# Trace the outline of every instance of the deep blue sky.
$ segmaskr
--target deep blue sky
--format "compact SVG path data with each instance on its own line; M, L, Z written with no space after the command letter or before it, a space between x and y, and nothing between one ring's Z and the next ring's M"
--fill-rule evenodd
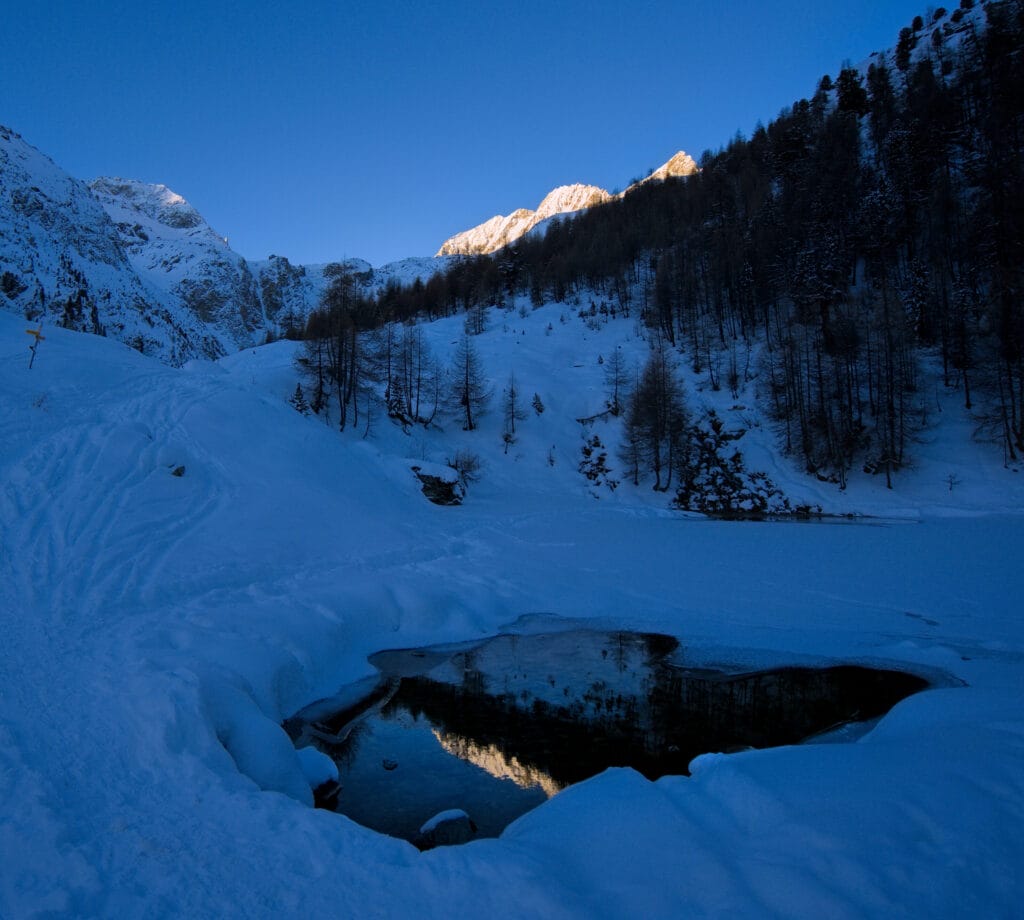
M0 76L0 119L77 178L114 175L164 183L187 198L246 257L260 259L273 252L305 263L357 256L376 264L409 255L431 255L449 235L517 207L535 207L548 189L577 181L617 190L682 148L697 158L813 91L821 75L894 44L900 28L927 10L923 0L740 0L736 2L482 2L328 2L84 0L22 3L4 15Z

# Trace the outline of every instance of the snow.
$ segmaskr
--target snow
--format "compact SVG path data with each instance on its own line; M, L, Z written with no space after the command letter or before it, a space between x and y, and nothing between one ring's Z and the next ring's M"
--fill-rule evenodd
M956 392L930 386L928 422L892 492L881 478L855 473L846 492L803 476L778 452L773 424L755 412L756 378L736 400L687 372L687 397L748 431L737 444L794 499L818 502L829 512L879 515L860 523L787 524L718 522L672 512L648 486L594 487L577 472L583 433L599 433L614 459L616 421L575 422L603 408L603 358L619 346L633 362L647 349L634 317L588 326L568 304L490 314L488 331L474 340L496 393L478 431L464 432L450 415L439 429L402 431L381 416L343 433L292 410L294 344L284 342L173 370L109 340L48 327L30 372L24 320L0 312L0 474L0 915L262 917L287 915L563 917L786 916L1016 916L1024 894L1024 713L1024 621L1020 613L1024 486L993 445L966 437L976 426ZM311 785L327 767L294 750L280 726L282 719L374 673L365 656L381 649L468 641L503 632L548 631L559 626L661 631L680 637L682 659L692 666L851 662L907 668L935 677L940 688L908 698L854 744L812 744L697 758L690 776L651 781L618 768L565 790L513 823L500 837L425 852L309 806ZM424 500L410 466L444 463L456 446L480 453L484 469L460 508L435 507ZM507 456L501 442L500 390L513 370L528 413ZM461 317L424 327L435 356L448 356L461 335ZM546 408L539 416L528 406L535 391Z
M420 829L420 834L427 834L436 828L442 823L449 821L469 818L468 814L462 809L447 809L435 815L424 823Z
M599 187L579 183L557 187L547 194L535 210L520 208L508 215L496 215L475 227L457 233L444 242L437 253L436 257L492 253L510 244L555 217L572 214L619 198L648 181L660 181L672 176L685 176L697 171L697 162L680 150L660 167L645 178L629 186L625 191L614 195Z
M338 770L336 764L330 757L311 746L306 746L297 752L304 776L310 787L314 789L329 781L338 779Z

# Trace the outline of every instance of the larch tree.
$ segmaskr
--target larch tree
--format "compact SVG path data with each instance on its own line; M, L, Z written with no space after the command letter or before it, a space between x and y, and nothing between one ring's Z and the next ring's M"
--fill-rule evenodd
M666 491L670 488L674 474L680 472L687 460L687 435L689 420L681 384L670 348L660 339L654 346L630 398L626 413L623 443L619 454L636 484L645 471L653 473L655 478L654 490Z
M511 372L503 394L503 414L504 418L503 439L506 455L510 445L515 442L516 422L526 418L526 413L522 406L522 403L515 377L514 372Z
M486 410L491 394L484 377L479 355L469 334L464 334L457 347L452 362L452 380L450 398L453 407L464 415L463 429L468 431L476 428L478 417Z

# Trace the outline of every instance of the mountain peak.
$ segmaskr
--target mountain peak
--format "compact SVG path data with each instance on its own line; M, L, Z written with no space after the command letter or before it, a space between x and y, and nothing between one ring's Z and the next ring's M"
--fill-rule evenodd
M199 212L188 203L185 198L161 184L149 184L139 180L116 177L101 177L92 181L88 186L99 199L109 204L115 201L124 207L138 212L165 226L180 230L198 227L205 223Z
M640 182L662 181L670 177L682 177L690 175L698 171L698 166L691 156L680 150L675 154L664 164Z
M645 182L663 180L670 177L687 176L697 171L698 167L695 161L683 151L679 151L664 164L644 179L615 196L600 187L578 183L555 188L545 196L535 211L521 208L508 215L497 215L471 229L450 237L437 252L437 256L485 254L501 249L523 236L541 222L558 215L572 213L605 203L623 195Z
M574 184L558 187L547 194L538 207L535 213L539 221L561 213L568 213L591 207L611 200L609 193L603 189L592 185Z

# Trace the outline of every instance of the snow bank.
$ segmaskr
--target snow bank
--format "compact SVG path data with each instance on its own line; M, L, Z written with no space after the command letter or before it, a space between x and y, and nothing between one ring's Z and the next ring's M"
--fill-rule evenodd
M894 496L866 481L840 496L804 482L780 460L771 475L839 510L894 510L921 522L877 526L736 524L681 518L647 490L592 495L576 469L579 435L567 419L601 398L601 355L616 345L642 353L628 320L613 337L561 321L558 308L495 316L479 350L496 383L514 368L522 393L538 392L547 410L524 421L515 449L504 455L494 415L476 432L401 431L380 420L371 437L337 431L288 407L287 342L237 356L221 368L167 369L113 342L51 328L30 372L23 322L0 314L0 673L0 774L5 792L0 805L0 916L99 916L464 915L574 917L714 915L769 916L1015 916L1023 897L1024 741L1020 546L1024 518L1015 474L981 451L961 454L973 486L949 493L939 477L953 448L942 425ZM376 650L481 638L508 626L549 629L559 622L668 632L680 638L683 663L857 662L948 673L947 687L907 699L857 744L808 745L697 759L692 777L648 782L630 770L612 770L559 794L509 827L502 837L425 853L308 806L310 772L278 726L285 717L374 672L365 657ZM408 467L418 460L441 464L454 443L481 452L486 469L459 509L426 503ZM459 333L453 322L430 327L431 347L443 355ZM690 381L694 399L722 400ZM770 444L764 423L744 436Z

